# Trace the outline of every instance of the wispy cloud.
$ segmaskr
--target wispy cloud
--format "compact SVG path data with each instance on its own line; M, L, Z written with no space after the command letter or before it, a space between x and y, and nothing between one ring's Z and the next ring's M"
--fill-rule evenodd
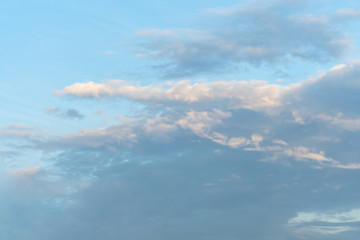
M297 214L297 216L289 220L288 223L294 230L295 233L303 235L315 234L326 235L333 235L338 234L344 232L357 230L357 228L350 225L345 225L352 223L360 222L360 209L353 209L346 212L334 212L330 213L312 212L301 212Z
M274 65L294 59L300 59L308 61L321 62L344 55L349 50L351 43L344 32L338 30L337 21L329 21L327 16L321 15L310 15L300 11L298 5L307 5L306 0L301 4L284 4L284 1L272 1L267 4L255 5L242 5L229 8L212 9L208 11L212 16L213 27L205 28L171 29L149 29L137 32L143 41L138 50L139 56L154 59L164 60L166 62L161 67L163 74L165 78L172 78L196 75L202 73L212 73L228 71L232 67L246 65L259 66L263 64L269 64ZM339 10L336 15L357 15L355 10Z
M343 8L336 11L334 15L336 18L345 19L360 19L360 9L347 8Z
M65 110L63 110L57 107L53 107L45 109L45 113L50 114L55 114L60 117L63 118L71 120L75 120L75 119L79 120L84 118L85 116L79 112L79 111L75 109L69 108Z

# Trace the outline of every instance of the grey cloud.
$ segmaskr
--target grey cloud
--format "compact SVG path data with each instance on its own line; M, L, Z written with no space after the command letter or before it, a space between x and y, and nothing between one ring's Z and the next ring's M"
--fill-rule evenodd
M80 113L80 112L75 109L67 109L63 114L63 116L69 119L80 119L84 118L84 115Z
M46 236L54 229L52 226L56 226L63 216L61 213L62 209L61 205L56 204L67 197L63 187L59 182L56 183L46 176L46 173L37 168L30 168L28 169L23 169L9 173L2 170L0 189L1 192L0 201L1 206L0 213L2 217L0 221L0 237L4 239L12 238L15 239L27 239L32 240L39 239L50 239Z
M257 240L266 239L272 240L301 239L306 235L287 225L289 221L297 217L299 212L307 211L314 208L323 211L346 207L352 209L358 206L357 199L359 195L357 188L358 173L340 169L328 169L320 170L309 168L308 163L296 162L289 166L267 162L258 162L266 153L223 149L222 153L215 154L209 150L215 146L205 142L194 142L182 148L180 140L166 145L165 153L157 151L151 155L141 149L144 145L133 149L126 156L121 152L106 152L102 150L92 151L71 150L66 155L53 157L66 176L68 186L74 186L76 182L82 182L68 194L62 192L60 196L54 195L50 192L44 192L49 200L54 201L62 197L70 201L56 205L40 205L35 193L31 193L33 210L18 212L22 224L17 224L3 232L4 236L23 236L28 234L28 239L44 238L51 239L77 239L81 236L96 240L107 238L146 239L157 239L162 238L181 239L195 237L199 239L224 239L249 238ZM345 231L337 235L351 240L359 231ZM53 211L58 212L55 220L47 219ZM174 148L184 152L181 155L166 148ZM37 213L37 222L32 221L33 211ZM334 234L320 234L322 240ZM90 174L91 180L82 180ZM143 164L144 159L152 160ZM339 228L343 223L332 227ZM28 227L33 230L29 234ZM95 170L90 167L98 166ZM137 158L141 161L132 161Z
M69 108L65 110L60 109L56 107L53 107L45 109L45 113L50 114L55 114L61 117L66 119L73 120L77 119L78 120L83 119L85 116L79 112L79 111L75 109Z
M247 5L226 9L211 10L214 14L214 27L207 29L152 29L141 31L137 34L144 39L138 51L140 56L155 59L164 60L166 64L158 66L158 70L162 71L165 78L174 78L195 75L201 73L211 73L229 70L242 64L256 66L267 64L280 64L285 61L296 59L318 62L326 61L344 55L351 45L344 33L337 31L336 21L331 22L324 16L304 14L291 4L286 4L282 1L266 5L256 6Z
M21 225L9 216L4 236L29 236L28 239L77 239L84 236L91 240L120 238L129 239L226 239L282 240L315 239L355 239L359 232L359 222L327 222L316 216L314 221L302 221L298 224L292 224L299 214L311 212L325 213L325 217L335 218L333 213L347 213L359 208L359 170L358 129L349 127L356 122L341 122L343 118L359 119L356 105L359 88L358 80L359 64L337 65L324 74L295 85L284 87L276 95L276 104L248 108L259 99L243 96L248 104L229 104L224 98L231 101L240 96L234 94L226 97L233 85L203 85L193 88L188 84L167 95L164 88L138 87L148 89L147 101L148 111L135 116L127 121L99 129L86 129L73 133L41 139L31 144L43 151L45 164L53 166L46 172L50 176L56 176L57 182L50 179L36 178L37 189L48 189L29 194L33 209L18 210ZM253 90L257 97L266 102L271 100L266 83L262 82L255 90L244 83L236 88L241 96L246 92L243 88ZM90 93L109 96L118 89L93 83L98 92L93 89ZM8 209L21 209L22 203L4 195L3 202ZM217 95L211 101L201 97L194 101L184 101L184 96L196 98L213 89ZM33 169L29 169L22 174L34 180ZM125 85L129 90L127 94L138 91L137 87ZM54 220L48 219L56 211L59 217ZM132 100L145 102L142 95ZM52 204L48 205L41 201L46 198ZM34 214L38 219L34 224L31 220ZM331 119L323 116L336 116ZM323 90L332 95L323 94Z
M109 126L53 136L45 136L40 129L20 124L14 124L0 128L1 143L7 142L0 150L0 158L11 158L12 164L23 161L32 167L7 170L12 165L0 164L0 239L53 240L74 239L102 240L106 239L153 240L163 239L230 240L246 239L255 240L352 240L358 238L360 230L360 197L359 122L360 64L355 62L345 65L338 65L327 72L294 85L282 86L260 81L222 81L193 83L185 81L143 86L121 81L75 84L55 93L93 101L106 97L114 101L119 97L143 103L145 107L144 111ZM303 1L282 1L275 5L269 4L262 7L226 9L214 11L225 23L232 22L228 29L197 30L153 30L141 33L152 39L146 49L156 50L149 55L170 59L173 68L164 70L168 75L177 76L202 72L209 66L214 70L232 63L262 64L287 58L301 58L319 61L342 54L341 45L344 37L336 32L326 18L295 16L292 6ZM80 119L82 114L73 109L48 108L45 112L65 118ZM231 47L238 48L241 57L232 52ZM246 42L243 32L247 34L252 42ZM254 29L238 29L239 25Z
M343 64L335 66L328 72L315 78L302 86L297 93L299 98L299 104L307 106L311 109L313 114L326 113L331 115L339 113L344 114L344 117L354 118L359 117L359 115L355 108L360 102L357 96L359 92L360 86L358 79L360 75L360 64L356 61L347 65ZM311 106L306 105L311 103Z

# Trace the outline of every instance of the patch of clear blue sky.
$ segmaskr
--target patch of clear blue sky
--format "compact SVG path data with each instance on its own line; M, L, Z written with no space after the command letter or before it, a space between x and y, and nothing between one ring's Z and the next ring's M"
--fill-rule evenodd
M213 24L203 17L206 9L232 6L244 3L244 1L221 0L173 1L153 1L137 0L125 2L112 0L100 1L47 1L43 0L13 1L6 0L0 2L0 25L2 32L0 40L2 51L0 56L1 102L0 110L2 126L15 122L41 126L51 132L71 132L77 129L104 125L104 120L94 113L100 110L110 115L121 113L126 115L138 110L142 106L123 100L114 102L110 101L98 101L61 99L51 94L54 89L61 89L76 82L94 81L99 82L104 79L119 79L146 84L160 81L155 70L151 69L151 62L136 58L134 51L135 31L152 28L195 28ZM287 84L299 81L319 70L324 70L347 59L340 59L325 64L303 63L299 62L275 69L271 66L265 66L257 69L251 68L246 71L235 71L220 75L204 75L193 79L224 80L230 79L241 80L260 79L275 83L279 76L273 73L279 70L290 74L281 84ZM45 115L44 108L57 107L61 109L75 108L87 117L83 120L73 121L62 119L54 120L54 116ZM334 11L341 5L344 9L344 2L321 0L314 5L315 13L329 13ZM348 1L347 6L352 7L359 4L354 1ZM353 30L358 26L353 26Z

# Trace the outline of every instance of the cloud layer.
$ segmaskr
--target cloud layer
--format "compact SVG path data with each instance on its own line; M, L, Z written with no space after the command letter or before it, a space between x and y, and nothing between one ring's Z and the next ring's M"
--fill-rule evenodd
M340 25L358 18L358 10L347 8L338 9L329 14L309 14L311 1L271 1L258 4L242 4L234 7L209 9L204 12L207 22L200 27L181 29L166 29L152 28L138 32L137 53L142 57L159 60L157 68L172 81L126 80L79 81L66 84L54 90L49 107L36 108L58 128L67 125L66 132L50 131L43 119L38 120L43 126L15 123L0 126L0 239L52 240L69 239L103 240L108 239L150 240L167 239L227 240L242 239L261 240L342 239L357 239L360 229L359 180L360 102L360 61L341 59L354 44ZM260 69L264 65L274 68L279 65L303 62L321 64L331 59L337 63L327 70L320 69L307 78L292 84L274 84L270 81L241 79L228 81L215 74L208 80L173 80L178 77L225 72L240 66L250 66ZM126 112L123 105L136 110Z

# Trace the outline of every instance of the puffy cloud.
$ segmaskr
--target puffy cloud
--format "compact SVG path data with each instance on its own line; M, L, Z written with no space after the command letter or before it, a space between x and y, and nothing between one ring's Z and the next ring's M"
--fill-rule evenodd
M71 96L79 98L103 98L120 97L141 102L147 105L154 105L161 103L170 106L179 103L188 108L197 104L205 104L201 108L211 108L215 104L219 104L226 109L234 109L241 108L265 111L290 111L297 123L304 123L304 119L316 119L328 122L355 131L358 127L358 119L352 108L357 102L356 96L360 87L357 80L359 76L359 63L355 61L347 65L341 64L332 68L327 72L297 84L286 86L270 84L265 81L223 81L190 83L190 81L167 82L162 84L142 86L131 85L125 81L119 80L106 81L102 83L89 82L85 83L76 83L66 87L62 90L55 90L54 94L62 96Z
M280 159L286 157L294 158L298 160L310 160L321 166L349 169L357 169L358 160L352 157L345 160L341 154L333 152L334 147L325 146L320 142L326 139L332 139L332 145L344 140L343 133L331 128L336 126L345 131L357 131L359 117L351 106L357 98L359 86L357 82L359 65L356 61L352 63L336 65L328 71L300 83L287 86L269 84L263 81L233 81L205 82L193 83L189 81L169 82L156 85L140 86L130 85L124 81L109 81L101 83L76 83L54 93L61 95L68 95L80 98L121 97L139 101L151 108L156 106L150 115L135 117L130 125L122 124L104 129L92 130L84 130L72 135L63 136L57 141L72 145L93 147L112 146L129 146L153 139L171 141L184 134L184 130L191 130L196 136L210 140L219 145L251 151L260 151L269 153L268 159ZM290 132L296 133L298 137L292 136ZM344 118L345 114L354 118ZM342 144L335 147L346 146ZM325 152L330 155L325 157ZM189 135L185 136L190 139Z
M215 109L211 112L199 112L191 111L186 114L186 117L180 119L176 122L182 127L191 129L195 134L202 136L203 135L207 135L207 134L210 130L212 126L216 124L220 124L222 118L230 117L232 113L228 112L222 112L221 110Z

